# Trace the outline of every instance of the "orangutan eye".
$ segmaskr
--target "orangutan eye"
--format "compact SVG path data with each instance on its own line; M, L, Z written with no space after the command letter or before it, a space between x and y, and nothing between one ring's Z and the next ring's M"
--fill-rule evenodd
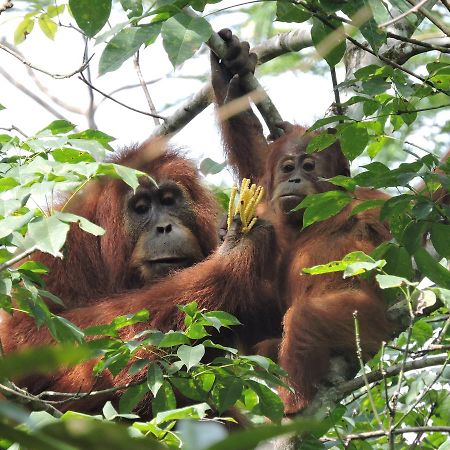
M136 214L142 215L148 213L151 207L151 200L149 196L145 195L141 195L141 196L133 198L131 201L131 207Z
M312 159L307 159L303 161L302 166L304 171L310 172L314 170L315 168L315 161Z
M283 162L281 168L284 173L289 173L295 170L295 164L292 160L288 160Z

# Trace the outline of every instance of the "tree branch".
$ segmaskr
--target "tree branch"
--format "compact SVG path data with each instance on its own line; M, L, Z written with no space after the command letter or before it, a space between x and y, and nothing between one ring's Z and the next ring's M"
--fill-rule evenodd
M0 48L13 56L27 66L34 70L38 71L47 75L55 79L64 79L69 78L77 74L82 72L87 67L91 60L94 55L92 55L90 59L83 63L81 67L67 74L57 74L49 72L44 69L38 67L34 65L26 60L20 55L15 52L8 47L0 43Z

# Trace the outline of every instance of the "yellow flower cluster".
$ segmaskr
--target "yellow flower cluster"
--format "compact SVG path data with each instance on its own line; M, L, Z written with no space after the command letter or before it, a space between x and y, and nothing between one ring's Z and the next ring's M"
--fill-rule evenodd
M255 184L250 185L250 180L245 178L242 181L240 191L240 198L237 207L235 207L235 200L237 192L237 188L235 185L231 191L228 212L228 222L227 220L228 229L230 228L235 215L239 213L242 224L242 232L245 233L249 232L255 223L257 219L255 215L257 206L262 200L264 193L264 188Z

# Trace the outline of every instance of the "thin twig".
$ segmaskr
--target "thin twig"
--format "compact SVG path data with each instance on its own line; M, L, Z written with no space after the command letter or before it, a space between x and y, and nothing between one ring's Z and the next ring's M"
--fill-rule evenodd
M8 47L0 43L0 48L13 56L27 66L34 70L38 71L47 75L55 79L64 79L69 78L77 74L82 72L88 65L90 61L94 55L93 54L88 61L84 62L82 66L72 72L66 74L62 74L52 73L45 70L34 65L12 50Z
M89 104L87 113L89 128L93 129L97 129L95 121L95 114L96 108L94 102L94 95L92 87L88 86ZM88 56L88 46L89 40L85 35L84 38L85 42L84 59L85 61L89 59ZM87 74L87 80L92 84L90 65L88 65L86 70Z
M6 71L0 66L0 74L10 83L16 88L29 97L46 110L51 114L60 119L67 120L67 118L55 109L49 104L34 93L25 86L18 81L15 77L13 77Z
M364 364L362 356L362 350L360 337L359 322L357 316L358 312L354 310L353 315L355 331L355 340L357 357L360 367L366 388L367 393L372 409L375 418L381 428L383 428L383 424L379 415L374 401L370 389L370 385L366 375Z
M32 247L10 259L10 260L0 265L0 272L11 267L18 262L23 259L27 257L37 250L35 246L34 246Z
M16 397L20 398L23 402L28 403L32 403L41 408L41 409L50 413L57 418L61 417L63 414L53 406L47 402L38 398L35 396L17 387L9 387L3 384L0 384L0 392Z
M28 135L26 134L17 127L14 125L13 124L10 128L0 127L0 130L9 131L7 132L15 131L21 134L23 137L28 138Z
M132 107L110 96L97 88L86 79L82 73L80 73L79 79L89 86L95 91L99 93L110 100L128 109L141 114L153 117L156 117L165 121L167 119L161 115L149 113Z
M134 63L134 66L138 76L140 84L143 90L148 104L150 109L151 113L154 114L153 119L155 125L158 126L160 125L160 119L154 115L158 114L157 113L155 106L151 97L146 83L142 74L139 62L139 51L137 51L133 59Z
M419 5L422 1L417 4L416 5L415 0L405 0L410 4L415 6L413 7L418 7L419 12L424 16L438 28L445 34L450 37L450 29L438 18L432 15L430 11L423 6Z
M444 53L450 53L450 48L443 46L429 43L425 41L421 41L417 39L409 37L410 38L406 37L391 32L387 32L387 37L390 38L398 40L403 42L408 43L426 48L430 50L433 50L438 51Z
M383 23L378 26L380 28L384 28L389 26L395 23L400 21L404 18L413 13L417 12L423 4L424 5L428 0L422 0L417 4L415 5L410 9L388 21Z
M330 70L332 82L335 101L336 111L338 115L343 115L343 109L341 103L340 96L337 79L335 67L331 67Z

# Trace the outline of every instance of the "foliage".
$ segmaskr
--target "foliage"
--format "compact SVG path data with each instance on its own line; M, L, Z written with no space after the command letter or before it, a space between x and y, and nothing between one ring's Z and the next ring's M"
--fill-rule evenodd
M50 312L43 299L61 301L47 290L40 278L48 269L32 260L14 266L15 262L37 250L61 256L69 225L75 223L86 232L98 235L104 232L97 225L63 210L72 195L92 181L104 176L121 178L134 190L142 173L103 161L114 138L97 130L74 131L74 124L58 119L29 138L13 130L0 135L0 307L10 312L16 307L30 314L39 326L47 326L60 345L36 351L32 350L2 358L0 369L0 392L8 393L8 400L0 401L0 448L67 449L171 448L176 447L203 449L251 448L263 440L292 432L302 434L301 448L400 448L449 449L448 426L450 422L448 352L450 347L449 320L450 294L450 207L443 200L450 187L450 163L439 158L449 138L438 140L432 154L414 143L414 134L423 132L423 122L450 104L450 58L441 48L419 44L419 55L408 57L408 70L389 45L399 32L405 40L429 31L441 31L405 0L382 2L375 0L281 0L241 7L246 25L253 24L256 41L272 35L280 28L293 30L309 25L316 54L309 68L340 66L345 58L352 60L349 43L360 43L366 50L382 57L378 62L358 65L335 90L349 94L334 112L311 124L310 131L332 126L336 132L320 131L310 142L307 152L321 151L339 139L344 154L353 162L354 176L331 179L337 190L307 197L297 208L304 209L303 227L329 218L358 198L358 187L384 189L393 195L388 200L364 201L354 207L352 214L380 207L380 219L388 221L393 237L369 255L355 251L341 260L304 270L312 274L342 271L344 277L372 277L384 293L392 315L403 305L407 312L401 333L362 368L353 386L344 383L326 397L331 400L317 415L319 422L300 417L288 424L266 424L228 435L223 425L231 406L237 406L256 425L267 419L279 423L283 408L275 390L284 372L267 358L239 355L235 349L219 345L216 338L228 327L239 326L236 319L224 313L199 311L195 303L183 307L186 328L165 333L150 329L127 342L120 340L120 329L146 319L151 312L142 311L133 316L116 318L112 323L83 331ZM115 71L140 50L155 45L159 36L174 68L191 59L213 32L207 11L224 7L219 0L96 1L74 0L64 3L39 0L18 2L25 11L13 37L16 45L32 37L38 27L50 39L57 39L62 15L97 44L104 44L98 69L100 75ZM128 366L131 373L143 373L142 383L127 387L116 409L111 402L105 403L101 416L91 416L69 411L60 417L45 396L31 399L25 404L35 410L31 415L19 404L27 395L17 389L8 379L31 371L46 371L102 355L94 370L98 373L107 368L114 374ZM292 53L262 68L263 75L277 74L305 63L300 55ZM207 158L200 164L203 174L218 174L226 165ZM144 398L154 417L145 422L132 411ZM448 9L432 0L425 5L448 25ZM225 209L228 202L228 189L214 189ZM157 360L139 356L150 346L161 356ZM174 391L193 401L189 406L180 406ZM449 133L449 123L436 124L439 134ZM380 25L403 13L405 17L389 26ZM59 210L52 209L56 193L61 197ZM2 117L9 112L0 104Z

